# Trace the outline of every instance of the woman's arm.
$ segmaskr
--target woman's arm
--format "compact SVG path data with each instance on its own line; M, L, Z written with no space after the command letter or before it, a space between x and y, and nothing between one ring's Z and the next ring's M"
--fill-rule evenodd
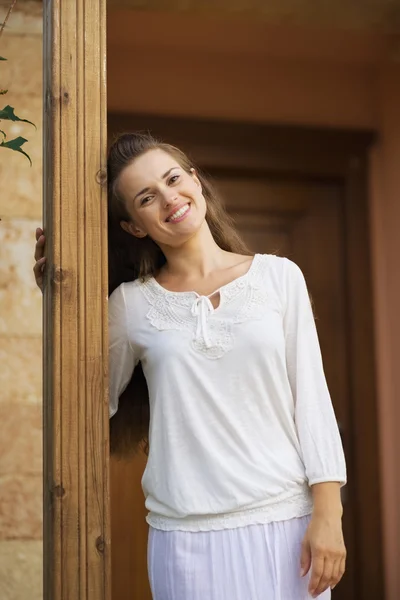
M111 417L115 414L118 408L118 404L119 398L127 386L131 378L134 369L138 362L128 337L128 329L126 318L126 310L123 286L119 286L109 298L108 311L109 349L109 413ZM35 236L36 240L34 257L36 262L33 268L36 283L40 290L43 291L43 275L45 267L46 259L44 255L45 243L45 238L43 230L37 227Z
M139 359L136 355L129 338L129 325L127 321L127 315L124 290L124 283L116 288L109 298L108 305L109 352L109 410L111 418L117 412L118 406L119 398L126 388L132 376L135 367L138 363Z
M324 483L316 484L311 487L313 498L313 514L320 515L332 514L341 518L343 513L343 508L341 500L340 485L338 482L326 482Z
M284 325L287 371L294 401L294 416L305 469L310 486L325 482L339 482L342 486L346 481L346 467L341 439L324 372L318 337L313 313L304 277L298 266L284 258L283 290L284 302Z
M312 517L302 544L301 559L301 575L306 575L312 567L309 585L309 591L315 598L329 587L334 588L341 579L345 571L346 553L342 529L342 516L343 512L340 494L340 485L336 482L326 482L312 486L312 491L314 503Z
M125 300L122 285L113 292L109 299L108 321L109 339L109 413L111 417L115 414L118 408L118 404L119 398L129 383L135 367L138 362L128 338L128 329L126 321L126 313ZM37 228L35 233L36 241L34 256L36 262L33 268L36 284L43 293L43 276L46 260L44 253L45 247L45 237L42 228Z
M325 377L315 322L306 284L300 269L292 261L285 260L284 293L285 307L284 324L288 375L293 395L295 411L295 422L306 472L313 497L313 514L302 546L301 563L302 575L307 574L311 568L309 591L315 598L329 587L335 587L344 573L346 552L343 539L342 526L342 505L340 495L340 487L346 483L346 469L344 455L338 427Z

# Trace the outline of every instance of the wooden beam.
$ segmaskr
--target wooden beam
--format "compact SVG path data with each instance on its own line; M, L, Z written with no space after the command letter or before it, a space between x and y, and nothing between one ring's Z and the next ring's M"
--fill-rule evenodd
M98 170L105 167L106 141L106 0L44 0L44 224L46 236L47 271L44 295L44 600L110 600L110 536L109 513L107 372L107 214L105 193L96 180Z

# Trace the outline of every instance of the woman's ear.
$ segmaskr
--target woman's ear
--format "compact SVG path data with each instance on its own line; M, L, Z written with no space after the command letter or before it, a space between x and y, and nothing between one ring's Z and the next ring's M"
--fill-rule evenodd
M142 230L135 225L132 221L128 222L129 221L120 221L120 225L124 231L135 237L139 238L143 238L147 236L147 233L142 231Z
M201 192L202 190L202 186L197 174L196 169L192 167L190 170L190 172L195 182L200 188Z

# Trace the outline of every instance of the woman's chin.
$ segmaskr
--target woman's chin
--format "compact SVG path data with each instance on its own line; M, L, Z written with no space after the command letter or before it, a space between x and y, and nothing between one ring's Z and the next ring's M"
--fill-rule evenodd
M174 224L167 223L168 231L163 230L162 235L158 235L151 236L157 244L162 246L164 245L172 247L180 246L195 236L200 234L206 222L205 217L201 219L195 219L193 214L187 217L188 218Z
M180 227L171 235L165 241L160 243L161 245L165 245L173 248L177 248L182 246L194 238L199 234L201 228L197 227Z

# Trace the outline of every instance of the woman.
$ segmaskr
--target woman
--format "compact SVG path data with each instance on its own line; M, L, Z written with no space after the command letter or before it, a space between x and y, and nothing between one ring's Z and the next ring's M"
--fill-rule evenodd
M149 534L148 557L149 576L154 600L301 600L318 597L327 600L344 573L346 553L342 534L340 488L346 482L346 469L340 437L324 375L315 325L306 285L300 269L289 260L271 255L249 255L204 177L197 172L183 153L146 135L125 134L116 139L108 154L107 180L110 222L111 280L120 266L131 268L130 276L118 274L109 301L110 415L113 420L136 365L140 362L148 385L150 409L149 456L142 482L148 512ZM38 229L34 269L38 286L42 285L44 234Z

